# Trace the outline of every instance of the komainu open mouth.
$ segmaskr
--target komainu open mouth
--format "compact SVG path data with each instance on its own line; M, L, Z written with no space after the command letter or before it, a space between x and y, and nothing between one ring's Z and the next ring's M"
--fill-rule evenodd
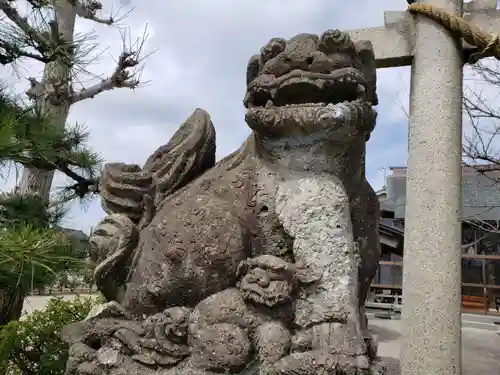
M323 131L328 137L341 138L345 141L361 132L373 130L374 121L374 112L371 104L367 99L368 85L361 70L351 67L346 67L327 73L310 72L301 70L294 70L277 78L272 76L261 75L248 86L245 104L247 108L246 119L247 124L255 131L262 134L271 134L279 136L312 134Z
M275 107L284 107L294 106L299 107L305 104L309 107L314 106L322 107L328 104L334 104L357 101L362 102L366 100L367 83L361 71L355 68L349 67L336 70L329 74L294 70L278 78L262 75L248 86L247 94L245 98L245 104L249 110L257 107L269 109Z

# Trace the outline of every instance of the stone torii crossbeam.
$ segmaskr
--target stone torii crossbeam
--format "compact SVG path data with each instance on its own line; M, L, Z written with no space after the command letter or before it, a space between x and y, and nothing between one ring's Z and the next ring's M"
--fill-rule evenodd
M422 15L413 15L408 12L384 12L385 25L381 27L348 31L353 40L372 40L378 68L406 66L411 65L411 82L405 232L403 282L403 340L401 346L401 374L406 375L442 374L457 375L461 372L461 180L462 90L464 56L477 51L475 47L454 39L448 31L434 21ZM500 33L500 13L497 9L497 0L477 0L464 4L459 0L424 0L419 3L431 5L458 16L486 32Z

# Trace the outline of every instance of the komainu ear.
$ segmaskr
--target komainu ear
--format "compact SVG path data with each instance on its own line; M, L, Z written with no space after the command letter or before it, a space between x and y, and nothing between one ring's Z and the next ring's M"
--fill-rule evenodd
M246 83L247 85L251 82L258 76L260 69L260 56L261 55L257 54L251 57L248 63L247 68L246 79Z
M367 91L368 97L367 99L374 105L378 105L378 97L376 91L376 64L373 46L371 41L366 40L362 40L355 43L355 47L358 54L363 65L363 72L369 86Z

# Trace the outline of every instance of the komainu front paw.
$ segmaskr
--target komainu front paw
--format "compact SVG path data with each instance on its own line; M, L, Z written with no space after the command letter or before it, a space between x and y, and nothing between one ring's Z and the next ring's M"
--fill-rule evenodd
M351 320L347 320L343 322L328 322L315 325L307 329L302 330L296 333L293 339L292 347L292 351L305 351L314 350L325 351L329 353L334 354L353 356L367 355L367 346L355 322Z
M284 358L274 365L273 368L269 371L269 375L295 375L297 374L304 375L372 375L373 373L371 364L366 356L351 356L338 354L334 354L321 350L315 350L302 353L294 353ZM385 372L376 372L377 375L383 375ZM377 366L377 371L380 369Z

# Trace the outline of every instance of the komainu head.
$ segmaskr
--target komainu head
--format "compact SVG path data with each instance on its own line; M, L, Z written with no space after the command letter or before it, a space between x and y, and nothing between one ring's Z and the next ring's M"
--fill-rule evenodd
M373 47L369 41L353 42L348 34L335 30L329 30L320 35L300 34L288 40L273 38L261 49L261 53L252 57L249 62L247 70L247 89L244 104L247 109L246 120L249 126L257 133L280 136L311 134L320 131L329 132L331 137L345 137L351 135L370 134L375 122L375 113L372 108L378 101L376 93L376 71Z

